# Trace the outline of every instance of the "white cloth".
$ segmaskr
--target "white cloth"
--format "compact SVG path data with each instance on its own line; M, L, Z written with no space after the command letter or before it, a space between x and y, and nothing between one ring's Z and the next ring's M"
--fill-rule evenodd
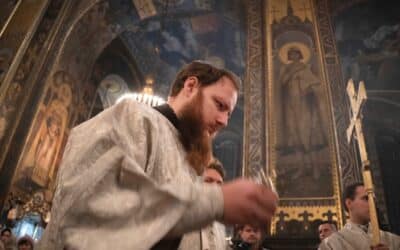
M186 153L178 137L178 131L162 114L151 108L130 100L125 100L101 113L92 119L73 129L68 141L58 176L57 185L51 215L51 219L37 249L50 250L61 249L65 247L69 249L124 250L130 249L134 250L149 249L161 239L177 237L189 231L197 230L222 217L223 209L223 198L221 188L216 185L203 184L186 160ZM201 237L192 238L192 245L201 245Z
M225 226L218 222L213 222L213 223L201 229L184 235L182 241L178 250L190 249L195 250L208 250L219 249L223 250L228 249L226 238ZM193 245L193 242L197 241L198 237L202 240L200 245Z
M368 228L368 232L365 232L360 225L350 222L345 225L343 229L333 234L327 238L320 244L319 249L322 250L332 249L337 250L365 250L370 249L372 236L371 228ZM381 230L380 233L381 238L381 242L387 245L390 250L400 250L400 236L387 232Z

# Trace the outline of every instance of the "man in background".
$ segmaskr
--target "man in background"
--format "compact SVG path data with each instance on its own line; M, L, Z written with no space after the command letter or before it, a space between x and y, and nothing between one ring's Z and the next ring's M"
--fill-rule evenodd
M260 227L254 226L249 224L245 224L238 227L238 241L234 241L233 244L232 249L235 250L268 250L262 247L263 239L263 234Z
M395 250L400 249L400 236L380 230L381 242L378 246L372 246L371 240L372 238L372 232L370 226L370 219L368 197L363 183L356 183L347 187L344 191L343 197L345 208L349 215L349 220L346 224L343 229L323 240L320 246L321 250L331 249L334 250L338 249L345 250L365 250L369 249L378 250Z
M337 231L336 225L333 222L329 221L324 221L319 225L318 229L319 237L321 241L321 242L326 238L328 237L333 233Z
M26 236L20 238L17 243L18 249L19 250L34 250L34 242L32 238L26 235Z
M1 232L1 240L4 246L4 249L7 250L15 250L17 249L16 240L15 236L13 234L11 229L9 228L4 228Z
M213 249L217 249L226 250L227 248L226 233L225 226L217 221L215 221L210 224L199 231L195 231L186 235L182 241L180 248L186 248L190 249L190 245L192 241L192 238L197 236L199 233L202 243L201 249L204 250ZM225 171L222 164L218 159L214 158L208 165L205 169L202 175L202 178L204 182L209 184L221 186L223 184L225 175Z
M204 171L202 176L205 183L213 183L218 185L222 185L224 181L225 175L225 171L222 164L218 159L214 158Z

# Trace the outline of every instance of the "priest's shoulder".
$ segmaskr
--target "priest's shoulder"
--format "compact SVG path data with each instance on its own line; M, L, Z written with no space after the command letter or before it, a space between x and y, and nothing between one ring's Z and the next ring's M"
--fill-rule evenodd
M116 104L112 107L114 110L113 112L126 112L130 114L135 113L133 114L152 117L156 114L158 114L159 113L150 106L136 101L137 100L129 99L125 99L120 102Z
M138 119L148 119L152 120L160 113L155 110L149 106L130 99L126 99L106 109L90 119L84 122L73 128L73 131L78 131L83 129L86 130L94 127L98 128L102 126L107 126L107 121L110 122L116 119L118 120L123 119L131 120L133 119L137 120Z

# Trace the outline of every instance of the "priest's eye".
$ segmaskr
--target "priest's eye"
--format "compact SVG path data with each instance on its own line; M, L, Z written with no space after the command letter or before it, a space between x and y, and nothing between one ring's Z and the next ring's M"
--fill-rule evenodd
M221 102L217 100L215 100L215 103L218 109L218 110L223 111L224 109L224 104Z
M207 177L205 179L204 177L204 182L208 183L212 183L213 181L211 178Z

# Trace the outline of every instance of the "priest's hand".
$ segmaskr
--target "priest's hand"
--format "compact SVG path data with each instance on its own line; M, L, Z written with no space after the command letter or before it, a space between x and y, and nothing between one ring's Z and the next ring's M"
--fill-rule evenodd
M389 247L387 245L380 243L382 244L379 244L375 246L371 246L371 250L389 250Z
M222 185L222 189L224 201L224 208L223 223L228 224L248 224L256 226L264 226L270 221L276 210L278 200L278 196L269 188L265 186L246 179L239 179Z

